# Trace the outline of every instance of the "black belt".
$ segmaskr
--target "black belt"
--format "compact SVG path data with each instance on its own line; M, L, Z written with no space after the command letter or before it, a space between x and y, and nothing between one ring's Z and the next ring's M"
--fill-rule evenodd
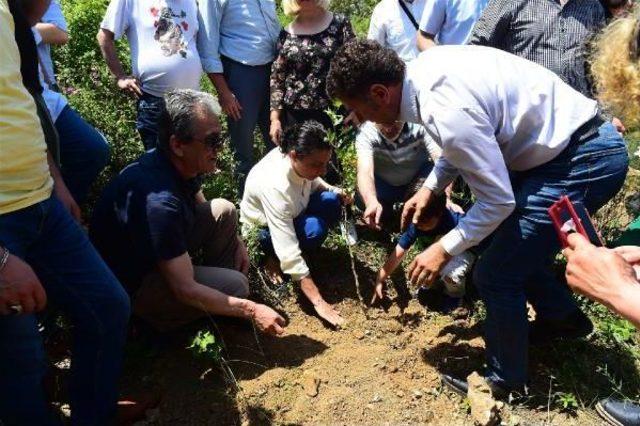
M601 125L605 123L606 121L599 113L579 127L572 135L569 145L580 144L585 142L594 136L596 136Z

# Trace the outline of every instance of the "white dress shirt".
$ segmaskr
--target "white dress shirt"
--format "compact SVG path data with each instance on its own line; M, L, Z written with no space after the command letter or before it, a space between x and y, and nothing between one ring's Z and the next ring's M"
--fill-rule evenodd
M306 210L311 194L318 190L338 191L338 189L328 184L321 178L310 180L301 177L293 170L290 158L275 147L253 167L247 176L243 198L240 205L240 220L242 224L242 231L245 236L249 233L252 227L259 227L268 226L270 233L275 253L279 260L282 271L291 276L293 280L297 281L309 275L309 268L303 258L294 226L293 220Z
M573 133L597 114L597 104L573 89L552 72L537 64L493 48L474 46L438 46L424 52L408 66L402 90L400 120L422 123L444 151L424 185L436 192L440 192L460 174L470 187L477 201L459 224L440 240L444 248L450 255L456 255L477 244L491 233L514 210L515 202L508 171L524 171L548 162L560 154L568 144Z
M378 42L383 46L391 48L399 55L402 60L407 61L413 60L419 53L417 46L417 30L401 7L398 0L382 0L375 7L370 20L370 24L367 38ZM416 22L420 22L426 0L414 0L410 2L405 0L399 0L404 2L404 3L415 18Z

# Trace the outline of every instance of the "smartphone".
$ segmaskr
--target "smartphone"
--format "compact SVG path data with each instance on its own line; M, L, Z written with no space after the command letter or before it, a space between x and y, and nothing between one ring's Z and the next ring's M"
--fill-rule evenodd
M578 232L586 238L593 244L597 246L604 246L604 243L599 233L595 227L587 210L583 203L579 202L572 203L567 196L563 196L548 209L548 211L561 243L562 248L568 247L567 236L573 232Z

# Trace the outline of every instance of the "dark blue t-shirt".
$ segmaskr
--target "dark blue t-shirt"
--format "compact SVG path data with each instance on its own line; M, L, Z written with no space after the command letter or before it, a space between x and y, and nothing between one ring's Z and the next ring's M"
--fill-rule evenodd
M408 250L415 242L419 237L443 235L455 227L463 216L465 215L460 213L454 212L447 209L443 214L437 226L432 231L422 231L416 228L414 224L412 223L408 226L404 233L401 234L398 240L398 245L405 250Z
M158 261L174 259L188 251L187 236L194 225L195 217L195 195L200 189L200 178L186 180L180 176L172 164L161 151L153 150L144 154L137 160L128 166L107 186L95 208L90 227L90 238L106 262L118 278L131 293L138 288L144 276L153 270Z

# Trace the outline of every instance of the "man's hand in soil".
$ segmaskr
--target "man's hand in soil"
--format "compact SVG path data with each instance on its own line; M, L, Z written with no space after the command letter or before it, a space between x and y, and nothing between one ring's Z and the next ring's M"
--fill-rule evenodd
M284 333L284 327L286 323L283 317L279 315L276 311L265 305L261 304L255 304L252 313L252 319L262 332L273 335L280 335Z
M428 206L432 199L433 194L431 190L425 187L421 187L410 199L405 202L401 218L401 229L404 231L410 222L417 223L426 207Z
M408 272L411 283L415 286L428 286L433 283L442 269L451 258L452 256L446 252L440 243L436 242L417 256L410 264Z
M26 314L42 310L46 304L46 294L38 278L30 266L19 258L13 255L9 255L8 261L0 273L0 314L5 315L12 312L9 306L20 306L22 310L21 313Z
M376 200L371 202L367 205L363 214L363 219L365 223L369 228L377 230L381 229L380 223L383 210L383 206Z

